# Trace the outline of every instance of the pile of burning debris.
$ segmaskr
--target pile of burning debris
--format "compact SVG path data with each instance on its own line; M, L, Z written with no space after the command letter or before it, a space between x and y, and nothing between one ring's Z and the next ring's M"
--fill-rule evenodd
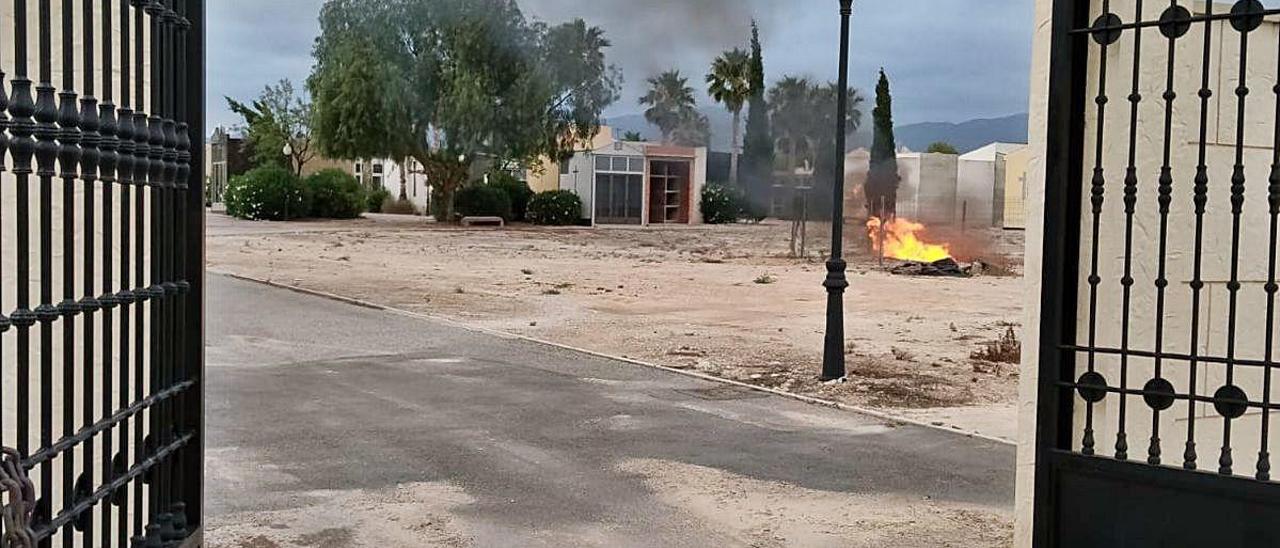
M948 258L928 263L916 261L897 261L897 264L889 265L887 269L891 274L909 276L940 277L958 277L965 278L985 275L991 267L982 261L962 264L958 262L953 258Z
M990 266L980 261L962 264L953 257L949 244L930 244L922 240L920 236L926 227L922 224L898 217L887 222L874 217L867 222L868 235L871 239L873 249L880 257L882 265L890 272L897 275L936 277L968 277L984 275Z

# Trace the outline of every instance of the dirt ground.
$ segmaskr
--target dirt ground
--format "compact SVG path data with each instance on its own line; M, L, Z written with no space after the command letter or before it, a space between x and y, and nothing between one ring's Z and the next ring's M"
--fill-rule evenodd
M716 469L659 460L629 460L618 465L620 470L640 476L664 502L685 512L714 529L741 541L746 546L765 548L789 546L835 546L857 548L991 548L1006 547L1012 544L1012 516L1006 511L888 494L858 495L817 491L794 485L745 478Z
M320 290L601 352L887 411L912 418L1013 440L1018 366L975 359L973 354L1012 330L1018 334L1024 291L1020 274L1021 234L992 231L930 235L954 243L959 259L987 261L1004 273L964 279L899 277L880 270L857 227L848 232L851 284L846 299L848 381L839 385L819 383L826 303L824 255L829 224L810 223L809 258L790 258L790 224L782 222L711 227L466 229L439 226L416 218L383 216L340 222L249 223L211 214L207 254L210 269Z

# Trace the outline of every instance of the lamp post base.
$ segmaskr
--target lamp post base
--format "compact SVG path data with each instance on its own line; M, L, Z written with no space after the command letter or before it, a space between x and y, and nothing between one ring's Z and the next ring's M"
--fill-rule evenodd
M827 262L828 275L823 284L828 293L828 300L822 376L819 379L824 382L841 379L846 376L844 320L844 312L843 299L845 291L849 285L846 275L847 263L842 259L834 259Z

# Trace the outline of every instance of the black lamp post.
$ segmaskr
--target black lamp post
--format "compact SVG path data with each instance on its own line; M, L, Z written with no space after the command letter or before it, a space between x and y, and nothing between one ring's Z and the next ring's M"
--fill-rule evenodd
M828 293L828 299L823 366L821 380L826 381L841 379L846 376L843 296L848 284L846 273L847 264L843 258L844 188L847 111L850 20L853 0L839 0L841 9L841 38L837 106L836 151L836 167L833 185L832 238L832 249L827 265L828 275L823 284Z

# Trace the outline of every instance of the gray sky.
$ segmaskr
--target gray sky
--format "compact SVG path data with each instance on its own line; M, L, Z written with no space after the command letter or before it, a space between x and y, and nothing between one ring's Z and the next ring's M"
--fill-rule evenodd
M1027 111L1033 1L1029 0L855 0L851 55L851 83L870 97L878 68L883 65L892 80L896 122L954 121L1007 115ZM696 89L704 90L703 74L718 51L747 45L751 17L760 20L768 80L791 74L834 80L838 63L838 2L830 0L518 0L528 16L555 24L576 16L605 29L614 46L608 51L609 60L624 70L625 81L622 99L605 113L614 116L638 112L637 100L646 77L669 68L681 68ZM288 77L300 86L310 72L312 43L318 31L317 15L324 0L221 0L209 3L209 110L211 126L237 124L221 97L252 98L267 84Z

